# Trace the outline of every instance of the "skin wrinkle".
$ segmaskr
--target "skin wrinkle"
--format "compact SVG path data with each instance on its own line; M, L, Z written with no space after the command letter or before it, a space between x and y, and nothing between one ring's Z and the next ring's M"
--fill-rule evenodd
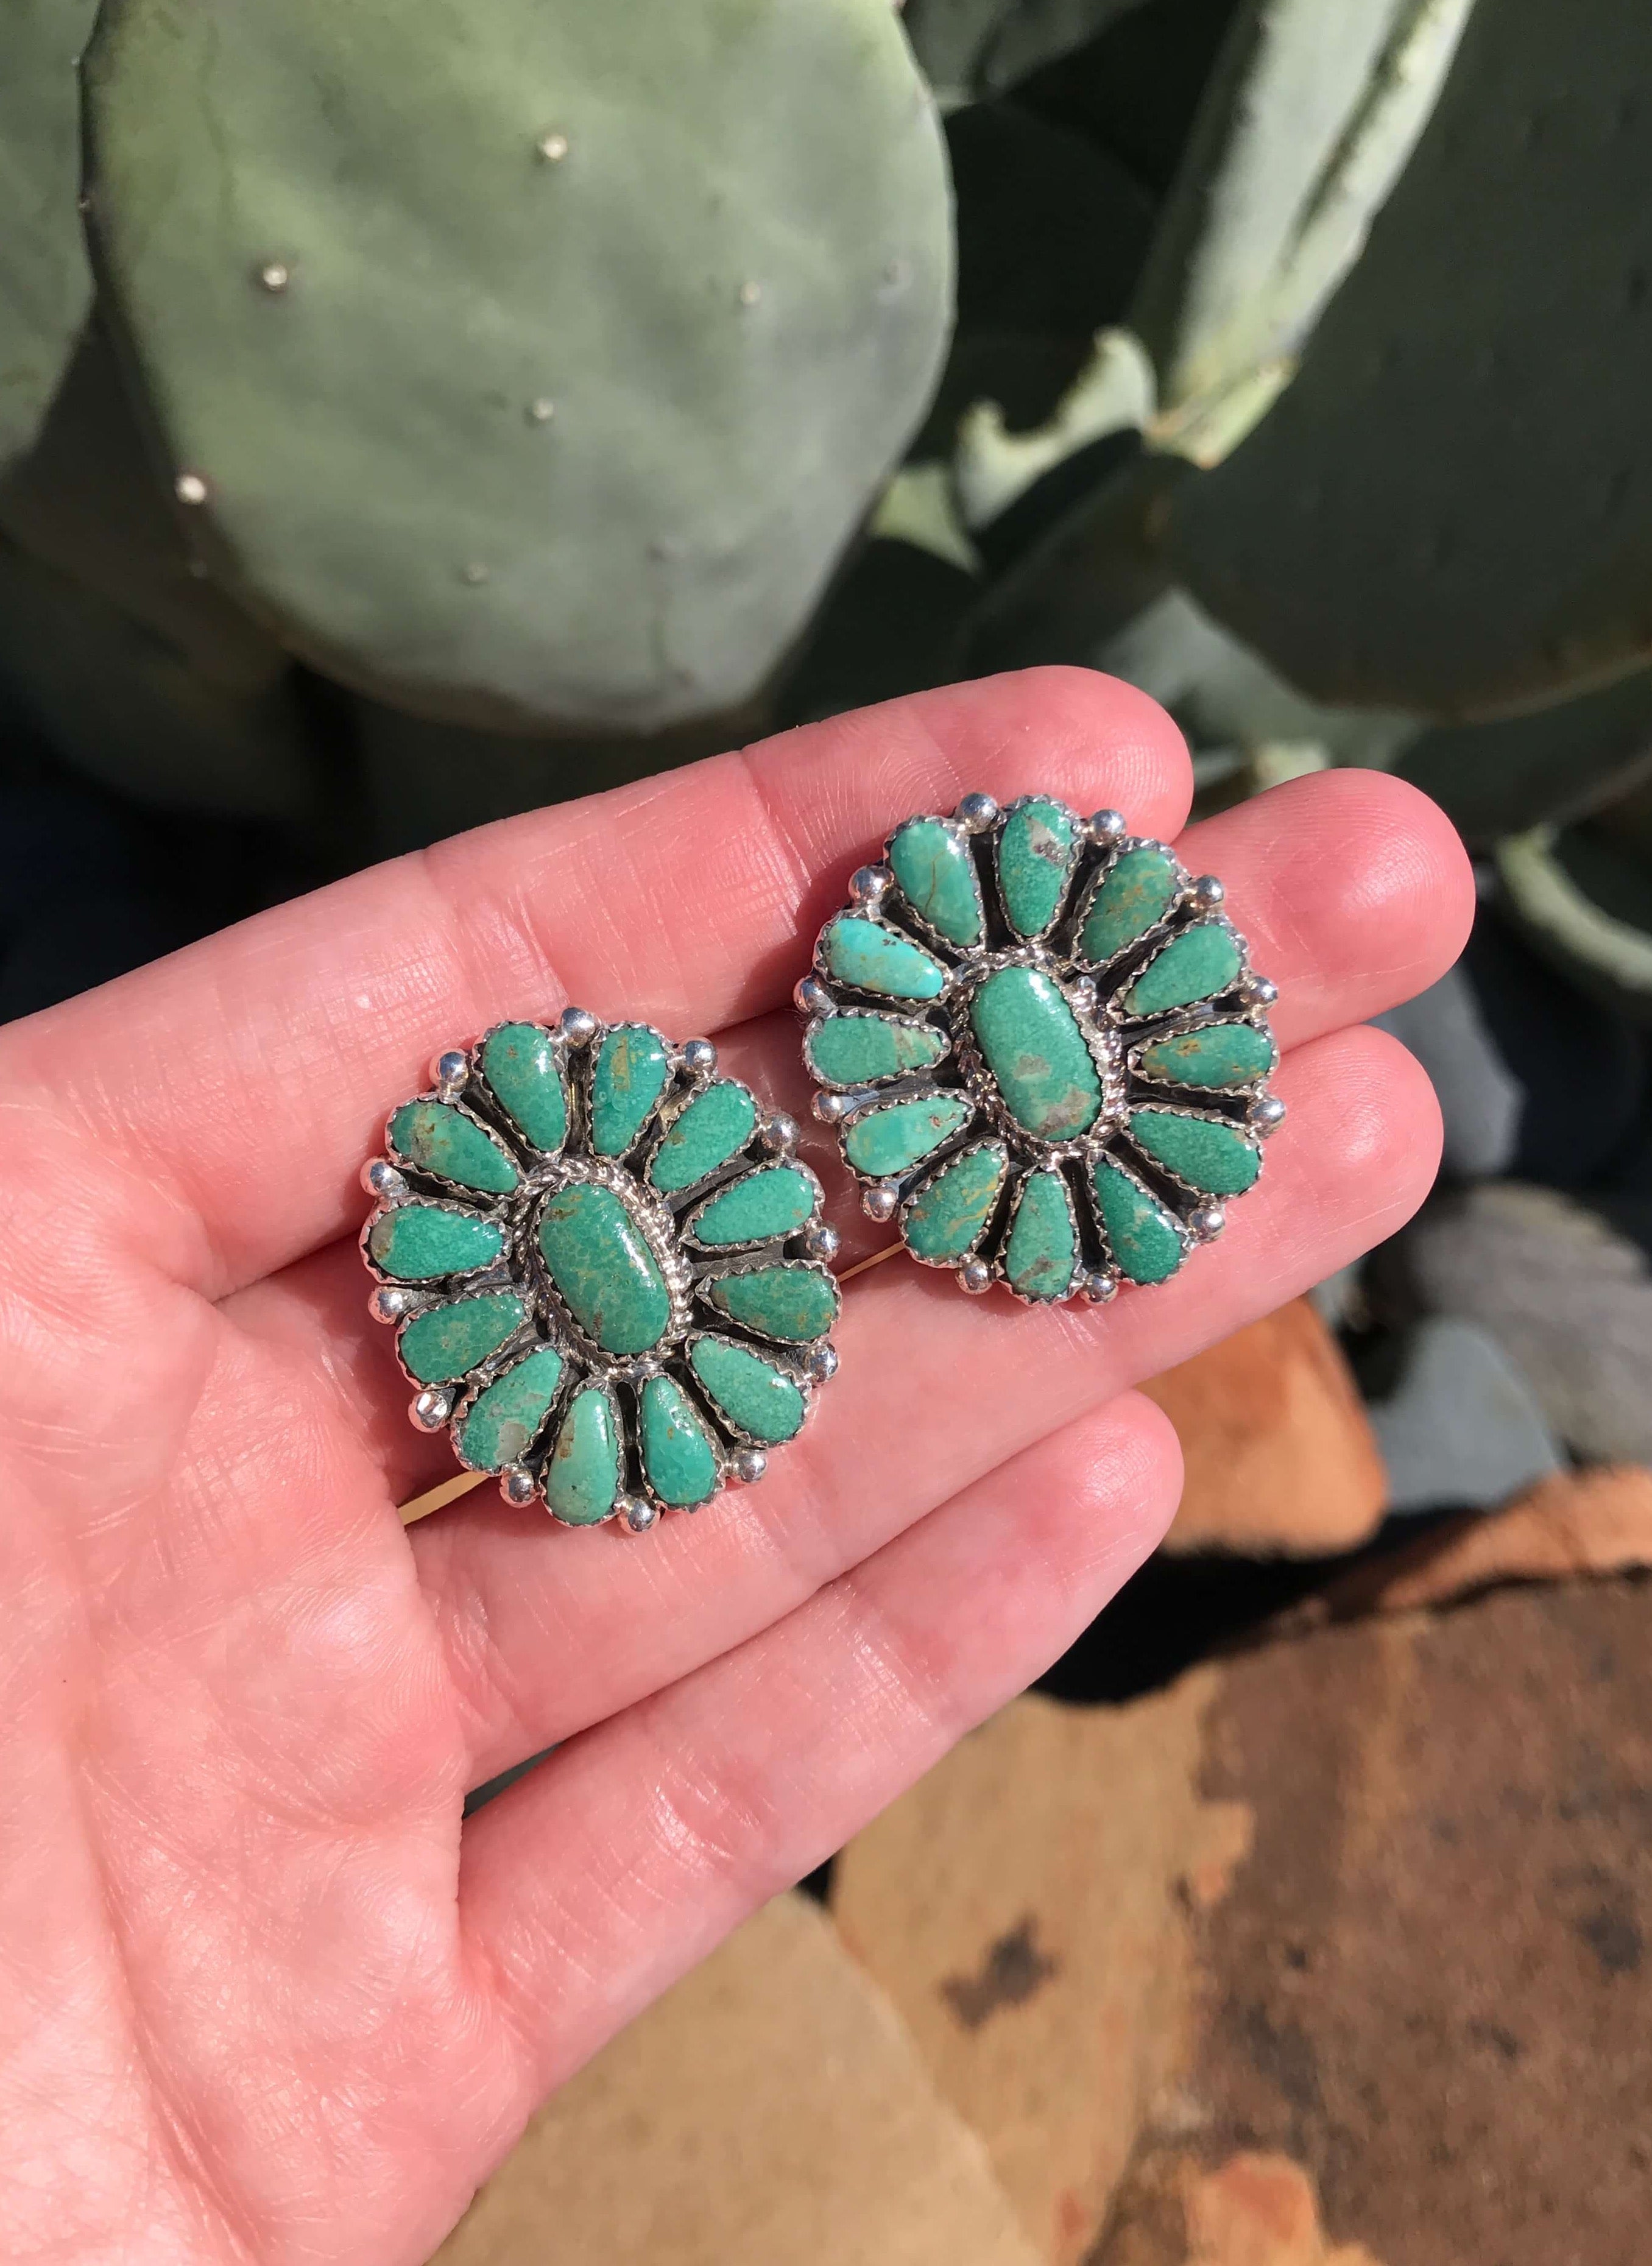
M143 2008L143 1993L135 1986L125 1931L101 1853L101 1845L88 1816L85 1841L99 1886L106 1937L123 2000L127 2033L154 2113L150 2131L173 2173L176 2189L182 2198L194 2197L207 2205L230 2248L223 2255L246 2266L259 2266L257 2239L231 2197L221 2193L211 2164L201 2151L201 2134L180 2108L162 2072L161 2058L149 2032Z

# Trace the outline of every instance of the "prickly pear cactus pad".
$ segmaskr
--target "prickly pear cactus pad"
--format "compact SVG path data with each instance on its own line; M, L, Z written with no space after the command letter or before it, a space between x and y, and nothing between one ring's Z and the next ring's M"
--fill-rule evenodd
M889 837L883 862L854 876L850 905L821 932L814 973L798 987L817 1115L839 1127L842 1151L872 1218L894 1222L914 1259L955 1270L964 1290L982 1293L998 1281L1025 1304L1112 1299L1122 1283L1160 1283L1224 1225L1224 1202L1253 1187L1284 1107L1266 1090L1278 1055L1265 1017L1275 986L1251 973L1246 945L1223 912L1219 881L1189 876L1164 843L1130 837L1117 812L1084 819L1053 798L1029 796L1002 810L986 796L969 795L953 817L912 817Z
M717 1076L716 1050L705 1040L676 1047L647 1025L606 1025L574 1008L553 1027L526 1021L500 1025L468 1050L438 1057L432 1088L396 1108L387 1122L385 1154L368 1164L362 1181L377 1202L361 1238L377 1319L396 1327L398 1360L415 1388L412 1420L426 1430L447 1429L462 1466L499 1475L508 1502L542 1502L559 1524L647 1531L664 1510L697 1510L728 1482L760 1480L769 1451L793 1438L837 1362L829 1335L839 1311L835 1234L821 1222L822 1188L794 1156L795 1123L764 1113L745 1085Z
M1645 415L1652 373L1652 18L1642 0L1573 0L1565 7L1481 0L1471 13L1436 105L1363 252L1308 341L1299 371L1248 438L1215 470L1173 489L1165 551L1177 576L1202 605L1314 699L1460 720L1514 713L1627 671L1652 654L1652 425Z
M81 141L76 62L97 17L97 0L6 0L0 40L0 470L31 443L91 303L92 286L77 200L80 183Z
M520 729L564 720L648 729L736 702L768 672L807 618L842 548L923 413L947 339L953 277L947 175L935 109L886 0L109 0L87 68L93 229L186 507L219 570L299 648L342 679L434 718Z

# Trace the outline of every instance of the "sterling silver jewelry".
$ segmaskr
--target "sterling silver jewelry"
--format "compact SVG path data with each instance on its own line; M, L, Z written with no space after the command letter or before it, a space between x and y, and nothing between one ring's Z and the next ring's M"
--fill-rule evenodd
M913 816L894 831L881 862L853 875L848 905L822 929L812 974L797 987L817 1115L834 1127L870 1217L894 1224L913 1258L954 1270L965 1290L979 1294L999 1282L1025 1304L1112 1299L1122 1283L1161 1283L1224 1226L1225 1203L1253 1187L1284 1106L1266 1090L1278 1056L1267 1018L1276 988L1254 972L1215 876L1191 876L1166 844L1132 836L1114 810L1085 820L1053 797L1027 796L1001 810L990 796L969 794L951 817Z
M665 1510L695 1510L727 1484L760 1480L770 1451L795 1436L837 1360L828 1337L841 1305L818 1180L793 1154L796 1124L764 1110L745 1085L717 1075L717 1049L704 1039L676 1047L645 1023L612 1025L573 1008L554 1026L508 1022L433 1064L431 1087L390 1115L384 1151L362 1175L376 1204L361 1236L376 1319L395 1327L399 1363L416 1390L409 1414L420 1429L447 1431L462 1466L499 1474L505 1499L520 1506L541 1500L559 1523L647 1531Z

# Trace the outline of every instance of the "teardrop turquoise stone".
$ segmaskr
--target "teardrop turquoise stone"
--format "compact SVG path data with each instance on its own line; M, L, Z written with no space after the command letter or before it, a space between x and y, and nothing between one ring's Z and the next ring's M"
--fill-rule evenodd
M824 1267L807 1262L795 1262L742 1271L709 1279L704 1293L716 1309L757 1333L786 1342L806 1342L825 1335L835 1324L840 1309L840 1297L835 1279Z
M1011 807L1004 825L997 854L1000 896L1010 925L1023 939L1039 936L1052 922L1064 898L1073 862L1077 837L1077 816L1066 806L1048 797L1029 797Z
M809 1219L815 1209L815 1189L808 1176L793 1166L778 1165L757 1170L735 1181L711 1198L691 1218L684 1232L703 1247L720 1248L774 1239L793 1233Z
M401 1333L398 1349L405 1367L420 1384L430 1385L456 1381L482 1363L523 1326L527 1315L523 1300L511 1293L479 1295L431 1310L410 1321Z
M498 1259L503 1248L502 1232L497 1224L471 1214L418 1204L405 1204L383 1214L376 1220L368 1238L369 1254L384 1273L402 1281L421 1282L477 1270Z
M1252 1188L1261 1168L1259 1145L1225 1122L1147 1108L1135 1110L1129 1122L1129 1136L1146 1154L1200 1193L1234 1197Z
M866 1112L852 1122L844 1136L845 1159L858 1170L877 1178L898 1175L932 1153L963 1129L973 1115L973 1104L955 1094L937 1094L888 1104Z
M596 1183L574 1182L548 1196L541 1210L537 1232L540 1248L552 1283L581 1328L605 1352L624 1357L648 1351L664 1334L673 1316L670 1295L660 1266L639 1224L617 1192Z
M1168 941L1146 963L1118 1003L1127 1015L1146 1018L1217 996L1232 988L1241 972L1239 948L1231 930L1220 920L1195 923Z
M488 1133L458 1109L440 1101L415 1100L405 1104L393 1114L389 1125L390 1145L396 1155L418 1169L480 1193L502 1195L514 1190L519 1182L518 1170L502 1148Z
M1105 963L1137 939L1165 916L1176 898L1179 886L1175 863L1166 852L1153 845L1122 852L1094 891L1080 929L1078 948L1081 956L1094 964Z
M1005 1276L1013 1289L1025 1297L1042 1301L1057 1300L1068 1295L1078 1260L1077 1230L1070 1195L1060 1173L1049 1169L1028 1175L1016 1206L1004 1257Z
M696 1340L690 1351L691 1368L708 1396L735 1430L766 1445L779 1444L792 1438L800 1428L807 1409L803 1393L791 1377L749 1349L723 1338L705 1337Z
M681 1388L670 1378L658 1375L647 1380L640 1397L640 1444L642 1463L649 1486L660 1501L673 1509L693 1509L707 1501L716 1491L719 1476L718 1460L709 1432Z
M660 1192L671 1195L696 1183L728 1161L749 1144L756 1130L757 1117L756 1100L744 1086L729 1080L709 1086L675 1117L662 1140L649 1167L649 1180Z
M558 1052L550 1032L532 1023L515 1023L501 1027L487 1036L481 1055L482 1071L493 1094L533 1147L544 1154L559 1154L567 1136L567 1098Z
M866 918L844 914L829 923L822 940L822 957L830 974L852 988L894 998L926 1001L938 998L946 987L946 972L939 962L914 943Z
M472 1468L493 1472L518 1460L533 1445L554 1400L564 1371L564 1358L550 1346L540 1346L486 1387L477 1398L457 1430L457 1445L462 1457Z
M615 1409L608 1393L601 1387L588 1385L575 1394L562 1422L545 1475L545 1499L553 1515L565 1523L576 1525L596 1524L611 1513L619 1488L618 1432Z
M599 1046L591 1077L591 1145L597 1155L617 1158L628 1149L656 1107L670 1074L669 1056L658 1034L643 1026L620 1026L609 1032Z
M1242 1087L1270 1074L1277 1062L1277 1048L1268 1033L1245 1021L1213 1021L1185 1033L1154 1040L1140 1050L1139 1067L1144 1076L1191 1088L1210 1090Z
M1019 1123L1035 1137L1054 1142L1074 1138L1088 1130L1100 1112L1103 1091L1099 1075L1074 1014L1056 982L1039 969L1013 966L993 971L977 987L970 998L970 1023L983 1056L1007 1107Z
M1185 1245L1168 1211L1120 1168L1104 1158L1095 1166L1093 1182L1098 1208L1115 1260L1125 1276L1138 1285L1165 1282L1179 1269L1185 1255Z
M904 898L924 921L947 939L962 947L977 944L983 934L984 918L975 860L961 829L934 817L920 817L909 820L897 830L888 844L888 866Z
M949 1042L945 1034L925 1025L904 1023L894 1018L860 1012L831 1016L811 1030L805 1046L806 1064L814 1076L826 1085L844 1088L872 1084L930 1068L946 1055Z
M902 1232L910 1250L926 1261L939 1262L960 1261L974 1249L997 1202L1007 1169L1007 1150L1001 1143L988 1142L967 1151L941 1168L915 1196L906 1212Z

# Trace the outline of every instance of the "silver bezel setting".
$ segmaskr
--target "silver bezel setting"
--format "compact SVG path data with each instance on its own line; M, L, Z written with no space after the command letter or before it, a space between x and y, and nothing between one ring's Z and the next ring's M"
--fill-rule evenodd
M750 1093L750 1129L745 1140L693 1182L667 1193L654 1187L649 1172L661 1144L685 1108L719 1080L716 1049L703 1040L675 1047L648 1024L608 1025L585 1010L568 1009L558 1023L529 1023L545 1041L566 1103L567 1137L554 1151L536 1146L486 1077L484 1053L499 1024L470 1046L439 1056L433 1085L410 1100L450 1107L479 1130L516 1170L516 1185L507 1195L474 1189L402 1156L390 1142L362 1175L375 1202L359 1236L363 1261L376 1284L369 1311L396 1331L397 1358L416 1394L409 1414L421 1429L447 1429L456 1459L464 1470L496 1472L506 1502L520 1507L545 1502L545 1472L570 1403L586 1385L602 1389L612 1407L620 1451L619 1487L602 1523L636 1534L658 1524L669 1506L654 1488L641 1450L641 1392L653 1377L669 1377L704 1428L716 1468L715 1495L763 1476L766 1446L734 1423L694 1376L688 1352L701 1337L734 1342L764 1361L802 1394L806 1421L837 1360L827 1333L808 1342L778 1339L713 1307L708 1287L722 1277L777 1266L817 1272L827 1252L821 1182L793 1153L798 1129ZM542 1208L559 1190L582 1183L614 1192L656 1263L671 1303L669 1323L654 1346L634 1356L607 1352L579 1322L552 1276L537 1235ZM469 1271L415 1281L391 1275L373 1258L369 1241L378 1221L411 1205L487 1222L502 1238L500 1254ZM502 1291L523 1301L525 1320L461 1376L435 1384L415 1377L400 1356L405 1331L433 1311ZM647 1031L664 1049L668 1070L660 1093L618 1156L591 1151L592 1085L606 1040L616 1027ZM484 1392L542 1346L559 1353L563 1367L530 1442L503 1466L479 1465L460 1445L465 1424ZM698 1246L689 1231L707 1203L746 1177L782 1166L807 1183L810 1208L793 1230L729 1246Z
M803 1060L817 1089L816 1116L837 1128L843 1158L872 1217L892 1220L919 1264L951 1269L972 1294L999 1283L1024 1305L1061 1303L1026 1294L1007 1278L1010 1232L1028 1177L1047 1167L1058 1173L1078 1230L1078 1257L1066 1296L1102 1305L1151 1271L1145 1255L1115 1252L1095 1195L1093 1176L1102 1158L1117 1166L1173 1227L1184 1257L1219 1232L1225 1203L1139 1151L1129 1136L1131 1114L1144 1106L1227 1126L1259 1156L1283 1112L1267 1085L1279 1056L1266 1015L1276 988L1253 971L1247 944L1225 910L1225 892L1214 876L1191 874L1168 844L1130 832L1118 813L1102 810L1087 819L1070 810L1072 845L1054 915L1036 931L1018 931L1006 907L998 854L1006 824L1029 802L1060 805L1056 797L1036 793L1000 807L986 795L969 795L941 825L972 857L985 928L977 946L959 947L910 903L890 869L893 833L879 863L860 870L845 906L828 918L796 999L807 1020ZM1034 969L1058 987L1100 1077L1102 1105L1082 1136L1045 1140L1020 1122L986 1064L969 1017L975 988L998 969ZM989 1141L1003 1145L1009 1161L985 1221L971 1241L941 1256L912 1251L909 1232L914 1210L939 1174ZM837 1014L933 1031L943 1048L932 1066L853 1084L822 1077L811 1062L821 1027ZM872 1173L851 1161L846 1137L861 1115L891 1104L950 1094L967 1100L970 1113L953 1135L905 1172ZM1151 1016L1127 1012L1122 997L1169 944L1193 927L1218 926L1234 940L1237 965L1231 981L1208 997ZM921 1000L862 987L834 974L826 953L830 928L845 911L925 952L942 971L937 996ZM1268 1071L1247 1079L1206 1085L1151 1075L1142 1057L1153 1042L1219 1023L1243 1023L1268 1035L1273 1055ZM1123 857L1147 849L1165 859L1174 888L1163 911L1104 961L1082 954L1078 940L1094 899Z

